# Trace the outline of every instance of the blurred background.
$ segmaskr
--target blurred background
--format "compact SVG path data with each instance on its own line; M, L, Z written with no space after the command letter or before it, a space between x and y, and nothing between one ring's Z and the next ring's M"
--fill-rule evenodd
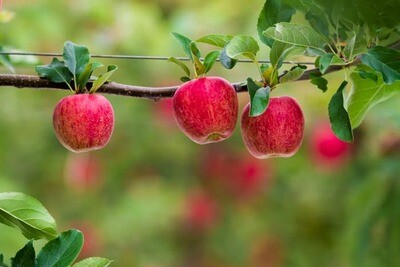
M101 256L114 260L112 266L164 267L173 266L215 267L268 266L398 266L400 262L400 189L398 179L400 172L400 107L398 98L379 105L369 112L365 121L355 133L356 139L352 145L341 142L333 136L328 123L327 104L343 78L344 73L330 74L329 92L323 93L308 82L297 82L274 91L275 95L288 94L295 97L303 108L306 120L306 134L301 150L293 158L260 160L251 157L243 145L238 126L232 138L221 143L203 146L195 145L179 131L172 116L170 98L156 102L143 99L107 95L115 109L116 125L112 139L105 149L85 154L71 154L59 144L52 130L52 111L57 102L69 92L64 91L0 88L0 192L19 191L33 196L44 204L57 221L59 231L76 228L84 232L85 244L80 257ZM92 54L110 54L184 56L169 32L178 32L194 39L210 33L256 35L257 18L264 1L214 0L177 0L95 1L4 0L0 19L0 43L4 49L41 52L61 52L65 40L88 46ZM175 65L163 61L101 60L103 64L117 64L120 68L111 79L121 83L149 86L178 85L181 72ZM9 260L27 241L18 230L0 225L0 251ZM257 71L253 65L242 63L230 72L217 65L210 75L219 75L233 82L243 81L249 76L257 78ZM34 74L34 65L49 63L52 58L12 57L18 74ZM248 94L240 93L240 111L248 101ZM263 46L260 59L269 53ZM7 69L0 66L1 73L8 73ZM200 45L202 52L211 48ZM302 20L302 15L296 15L295 20ZM44 245L39 240L37 247Z

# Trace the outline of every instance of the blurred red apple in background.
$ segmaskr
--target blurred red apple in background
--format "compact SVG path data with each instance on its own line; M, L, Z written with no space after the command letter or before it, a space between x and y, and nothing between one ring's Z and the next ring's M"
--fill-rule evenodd
M172 98L165 98L158 101L154 104L154 117L157 124L158 125L159 125L164 129L177 129L176 124L174 117Z
M237 120L238 112L238 101L235 89L228 81L218 77L202 77L187 82L181 85L174 94L173 101L173 108L176 121L182 132L193 141L199 144L204 144L221 141L230 137L234 131Z
M101 256L102 252L104 248L104 242L98 229L91 223L87 221L80 221L72 223L71 227L79 230L83 233L84 239L84 243L81 251L79 255L79 259L80 259L97 256Z
M64 175L66 182L73 190L77 191L81 191L92 190L98 188L102 184L102 180L101 173L102 173L101 164L98 159L94 155L90 153L78 154L73 153L69 153L65 164Z
M211 228L216 224L217 220L217 204L213 198L209 195L202 191L193 191L187 198L185 203L184 212L184 221L187 228L197 231L199 230L202 231L207 230Z
M250 103L245 107L242 114L241 127L243 140L246 147L253 156L260 159L275 157L289 157L294 155L299 149L303 140L304 128L304 117L301 108L295 99L287 96L271 98L267 109L261 116L253 117L249 117Z
M207 150L203 154L200 167L201 171L201 175L205 181L207 183L217 191L224 194L228 194L237 198L249 198L256 197L267 189L272 178L272 171L269 163L264 161L259 160L246 154L231 151L228 149L214 147Z
M348 160L351 153L351 144L343 141L336 137L331 128L329 122L324 122L322 123L317 123L311 135L310 145L311 155L313 159L317 164L319 166L326 169L329 168L337 168L341 166Z

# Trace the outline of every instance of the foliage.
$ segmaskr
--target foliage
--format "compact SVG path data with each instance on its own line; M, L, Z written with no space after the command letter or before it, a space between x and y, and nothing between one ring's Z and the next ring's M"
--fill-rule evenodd
M75 261L81 250L84 242L83 235L79 230L73 229L63 232L58 235L55 228L55 221L41 203L34 198L21 193L8 192L6 193L0 193L0 222L8 226L19 228L25 237L31 240L21 249L16 254L11 260L11 267L59 266L60 267L69 266ZM111 261L101 258L91 258L77 263L73 266L93 266L100 267L109 265ZM33 246L33 240L45 238L49 240L36 256L35 250ZM0 253L0 265L7 266L3 262L3 257Z
M93 93L105 83L117 69L117 66L113 65L108 66L107 72L92 80L92 85L90 89L86 88L89 81L92 77L94 70L104 66L100 63L96 62L89 62L90 58L89 51L87 47L75 44L67 40L64 45L64 50L63 55L64 61L61 61L54 57L50 64L46 65L37 66L36 71L40 77L44 77L56 83L66 83L71 90L77 93L82 93L86 91ZM74 84L74 88L72 88L70 84L72 80Z

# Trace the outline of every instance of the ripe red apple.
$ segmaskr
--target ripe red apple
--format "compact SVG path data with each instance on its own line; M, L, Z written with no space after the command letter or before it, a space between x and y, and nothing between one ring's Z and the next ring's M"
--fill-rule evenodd
M250 103L245 107L242 114L241 129L244 143L250 153L255 157L261 159L275 157L289 157L295 154L300 147L303 139L304 129L304 117L301 109L296 100L288 96L271 98L267 109L261 116L253 117L249 117Z
M111 137L114 125L114 112L111 104L104 96L97 94L75 94L64 98L59 102L55 108L53 116L53 123L55 134L62 145L73 152L84 152L103 148L107 144Z
M237 121L238 109L238 102L235 89L228 81L218 77L202 77L182 84L175 93L173 99L173 103L174 115L178 125L183 132L193 141L199 144L204 144L221 141L230 137L234 130Z
M310 142L312 157L319 165L323 165L323 167L331 167L336 168L343 164L347 160L349 155L351 151L351 144L345 142L337 138L333 132L331 128L329 123L318 123L315 127L311 137L311 142Z

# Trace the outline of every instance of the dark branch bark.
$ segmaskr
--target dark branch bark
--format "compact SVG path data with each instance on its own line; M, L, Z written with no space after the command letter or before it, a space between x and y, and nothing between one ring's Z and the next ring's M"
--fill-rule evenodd
M172 97L178 86L162 87L146 87L123 84L113 82L109 82L100 87L97 92L102 93L125 96L155 99ZM43 78L36 76L28 75L0 74L0 86L4 86L20 88L46 89L65 90L69 90L69 87L64 83L55 83ZM240 83L233 83L234 88L238 92L247 92L247 85ZM309 80L309 74L319 72L319 69L312 69L305 72L299 80ZM327 73L339 70L341 69L335 66L327 70ZM89 82L89 87L91 86Z

